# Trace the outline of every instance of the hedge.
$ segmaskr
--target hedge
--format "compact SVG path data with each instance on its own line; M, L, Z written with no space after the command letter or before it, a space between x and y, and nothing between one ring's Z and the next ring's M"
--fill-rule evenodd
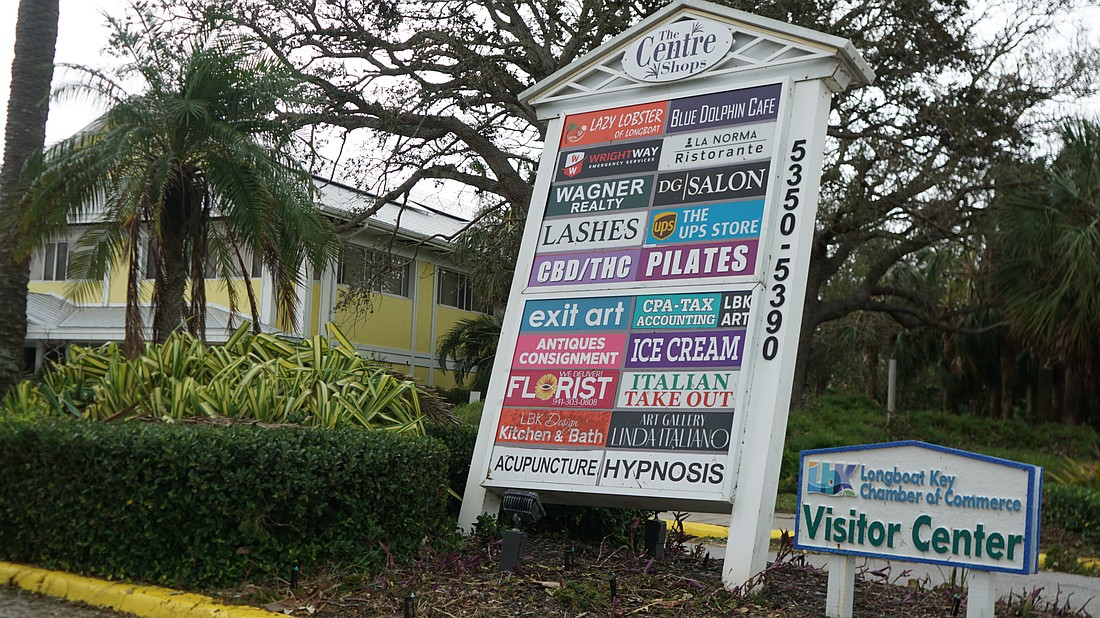
M177 586L204 587L236 584L250 577L289 574L291 567L330 564L368 568L383 564L389 551L399 559L416 551L425 539L452 532L445 514L448 453L439 441L378 431L301 429L150 423L99 423L53 420L0 423L0 558L109 578L123 578Z
M448 479L449 487L459 496L463 497L473 454L477 441L478 427L466 425L445 425L434 423L425 423L425 434L440 441L446 446L448 453ZM452 513L457 515L460 505L457 500L452 500Z
M1093 540L1100 540L1100 492L1085 487L1049 483L1044 485L1045 503L1043 509L1043 517L1044 521Z

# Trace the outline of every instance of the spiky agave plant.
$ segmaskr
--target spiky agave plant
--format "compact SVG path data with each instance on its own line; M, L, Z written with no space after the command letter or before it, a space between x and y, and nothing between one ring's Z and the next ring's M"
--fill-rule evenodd
M366 360L336 327L328 325L329 338L318 336L302 341L291 341L268 334L254 335L245 323L221 346L208 346L187 333L176 332L163 343L147 343L137 357L130 359L113 343L94 349L72 346L65 361L52 366L37 385L27 381L11 391L2 406L6 415L64 415L95 420L147 418L173 420L195 418L249 420L276 424L289 423L330 428L351 426L422 434L425 411L421 405L422 389L410 379L403 379ZM431 411L437 417L449 413L435 406Z

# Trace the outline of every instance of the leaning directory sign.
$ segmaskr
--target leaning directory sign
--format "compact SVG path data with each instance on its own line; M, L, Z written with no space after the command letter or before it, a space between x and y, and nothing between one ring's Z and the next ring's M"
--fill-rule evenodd
M729 542L730 551L750 557L728 577L743 580L763 564L790 394L818 196L827 118L832 94L868 83L874 75L848 41L705 2L678 0L522 94L548 128L459 523L466 529L508 489L537 490L544 500L578 504L726 511L746 534Z

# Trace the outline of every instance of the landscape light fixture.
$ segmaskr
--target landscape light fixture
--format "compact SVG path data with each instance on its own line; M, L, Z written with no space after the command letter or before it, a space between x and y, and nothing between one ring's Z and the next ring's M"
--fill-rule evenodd
M544 516L545 512L538 494L530 491L514 490L506 490L503 499L502 508L504 513L512 522L513 527L503 533L500 570L511 572L520 562L524 553L527 535L519 529L521 523L534 523Z
M649 555L659 559L665 557L665 547L667 535L667 528L666 523L662 520L657 518L655 513L654 518L645 521L643 525L644 542L646 551Z
M536 492L509 489L504 493L502 510L512 519L513 527L518 529L520 523L533 523L545 516L545 511Z

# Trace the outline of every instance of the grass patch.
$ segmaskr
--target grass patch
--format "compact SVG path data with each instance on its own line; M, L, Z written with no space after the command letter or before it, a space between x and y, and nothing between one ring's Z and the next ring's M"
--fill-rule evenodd
M475 427L479 425L484 405L484 402L478 402L474 403L466 403L457 405L453 408L452 412L459 420L462 425L467 425Z
M799 454L801 450L905 440L916 440L1041 466L1050 469L1061 469L1065 458L1088 459L1094 456L1100 437L1091 427L1054 424L1031 425L1020 419L1005 420L936 411L897 412L887 428L886 410L863 396L824 395L797 409L792 410L788 426L776 510L791 512L795 508Z

